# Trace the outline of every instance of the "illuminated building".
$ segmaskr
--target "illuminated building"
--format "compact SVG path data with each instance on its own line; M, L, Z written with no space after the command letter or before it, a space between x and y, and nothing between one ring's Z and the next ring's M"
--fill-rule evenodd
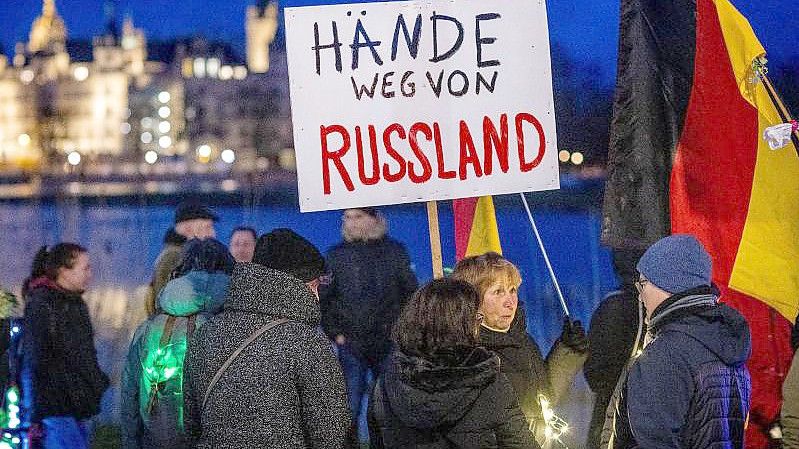
M79 152L87 163L145 162L184 157L186 163L216 163L224 150L233 150L237 167L253 168L258 157L277 162L281 151L292 146L285 49L270 49L277 31L277 5L266 0L250 7L246 16L247 61L255 67L248 67L228 44L196 38L159 42L148 42L143 31L128 16L118 28L112 1L105 1L106 29L91 41L68 39L68 22L60 17L54 0L43 0L42 13L33 22L27 43L18 43L12 60L0 54L0 168L61 167L70 153ZM213 150L209 157L198 159L193 149L206 144Z

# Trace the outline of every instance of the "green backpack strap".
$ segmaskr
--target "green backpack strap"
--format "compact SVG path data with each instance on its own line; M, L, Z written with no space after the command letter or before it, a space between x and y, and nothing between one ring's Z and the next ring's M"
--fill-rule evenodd
M172 315L168 315L159 343L159 349L164 348L171 339L176 322L177 317ZM162 382L153 382L151 385L147 410L149 414L152 412L158 401L158 393L162 386Z

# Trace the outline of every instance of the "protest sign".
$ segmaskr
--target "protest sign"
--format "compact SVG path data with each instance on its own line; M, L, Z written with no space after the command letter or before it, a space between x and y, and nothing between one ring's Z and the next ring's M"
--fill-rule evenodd
M291 98L301 211L311 211L458 198L559 188L559 181L548 34L545 1L513 0L427 0L289 8L285 10Z

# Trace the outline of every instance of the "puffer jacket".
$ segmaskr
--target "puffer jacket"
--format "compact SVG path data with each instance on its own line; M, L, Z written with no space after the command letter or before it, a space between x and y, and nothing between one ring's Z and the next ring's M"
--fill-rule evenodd
M516 393L521 408L529 422L539 428L542 423L542 410L539 400L539 394L544 395L552 405L556 405L566 392L576 374L580 369L587 356L570 348L558 341L553 347L545 361L535 340L527 333L525 313L520 306L509 331L505 333L492 330L484 327L480 328L480 343L487 349L499 355L501 362L500 369L509 379Z
M500 361L496 355L480 347L454 349L438 354L430 359L408 355L396 350L388 359L386 371L380 378L371 398L369 413L370 442L373 449L450 448L474 449L513 448L537 449L538 445L528 427L509 381L499 371Z
M22 387L27 410L27 419L33 423L49 417L66 416L78 419L87 419L99 413L101 398L109 383L108 376L99 369L94 341L93 329L88 310L80 293L68 292L46 278L40 278L32 282L26 300L24 316Z
M681 448L692 449L718 447L734 449L744 448L744 426L750 407L751 381L746 365L751 352L750 332L746 320L736 311L727 305L715 303L699 303L695 301L714 297L713 288L701 288L671 297L653 312L648 331L651 340L631 366L617 406L608 408L618 410L608 422L617 424L613 432L602 440L612 448Z
M783 385L783 396L784 400L782 410L782 421L784 437L783 441L784 445L784 449L799 449L799 355L795 355L788 375Z
M239 263L234 269L229 292L223 310L197 331L190 340L185 362L184 393L186 431L193 446L199 449L228 447L232 448L337 449L345 446L350 423L344 379L328 338L318 329L320 317L318 299L303 282L287 274L250 263ZM206 407L202 407L203 398L212 378L227 359L249 336L268 323L281 318L291 320L269 330L246 347L224 373L210 393Z
M192 271L181 277L169 281L161 291L158 299L160 312L143 323L137 330L130 346L121 381L122 407L121 416L122 446L125 449L188 448L183 426L183 398L182 389L183 365L189 329L191 320L195 330L201 326L214 314L220 311L228 289L230 277L223 273L210 273L203 271ZM162 348L161 341L169 317L175 317L171 335ZM172 370L167 379L165 370Z

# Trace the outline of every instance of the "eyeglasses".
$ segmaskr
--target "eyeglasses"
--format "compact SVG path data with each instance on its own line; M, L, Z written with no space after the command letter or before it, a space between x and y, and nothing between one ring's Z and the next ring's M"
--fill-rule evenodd
M649 282L648 280L642 278L634 282L634 284L639 294L641 294L645 284Z

